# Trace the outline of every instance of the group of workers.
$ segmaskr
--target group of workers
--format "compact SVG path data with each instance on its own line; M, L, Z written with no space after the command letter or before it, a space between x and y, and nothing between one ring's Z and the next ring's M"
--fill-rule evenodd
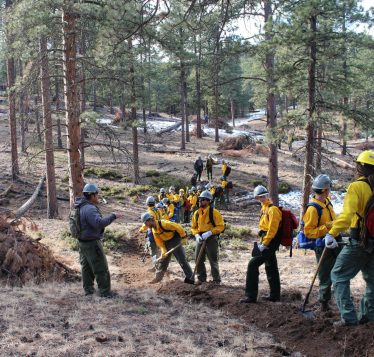
M329 310L332 292L330 287L334 287L335 300L340 312L341 319L333 324L337 326L350 326L374 321L374 197L372 189L374 185L374 151L364 151L356 159L357 179L349 185L344 201L342 212L337 218L330 200L331 178L323 174L316 177L312 185L313 195L302 219L303 234L315 243L314 249L317 262L322 259L318 276L320 281L319 300L323 311ZM193 188L186 199L182 190L177 194L172 186L167 194L162 188L157 200L152 196L148 197L146 203L149 209L141 215L142 226L141 231L146 231L153 255L157 255L157 248L161 253L156 262L153 283L161 282L169 264L172 253L175 257L185 274L185 282L198 285L208 281L204 260L209 259L213 284L220 285L221 279L218 262L219 236L224 230L225 226L221 213L213 206L214 198L208 188L200 192ZM258 299L259 267L265 263L265 270L271 293L263 298L274 303L281 299L281 287L276 254L281 240L282 210L271 202L267 188L260 185L254 189L253 195L261 204L258 238L247 268L245 295L239 302L244 303L256 303ZM81 209L82 238L79 243L84 291L88 295L93 294L94 288L93 283L95 277L102 296L111 296L109 271L100 241L104 228L116 218L115 213L103 218L97 206L98 200L98 187L94 184L87 184L84 189L84 197L77 199L76 203ZM360 304L360 314L356 313L350 289L350 280L356 276L361 270L366 284L366 289ZM191 231L196 240L195 257L195 273L188 263L183 245L186 241L187 235L185 230L179 222L189 222L191 216ZM190 209L177 216L170 206L181 196L189 202ZM343 246L341 234L349 229L349 242Z

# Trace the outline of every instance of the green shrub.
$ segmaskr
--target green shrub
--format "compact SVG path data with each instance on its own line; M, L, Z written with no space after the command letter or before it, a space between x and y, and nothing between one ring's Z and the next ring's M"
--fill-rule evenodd
M61 239L65 241L66 241L68 248L74 251L78 251L79 249L79 244L77 239L71 236L70 232L67 230L66 230L62 232Z
M148 177L158 177L160 176L160 172L156 170L148 170L150 171L146 171L145 176Z
M149 185L136 185L134 186L125 188L125 193L126 195L131 197L136 196L141 193L147 192L152 190L154 188Z
M279 182L278 189L279 193L287 193L291 191L291 189L290 185L286 182Z
M190 239L184 247L186 255L187 261L193 261L195 257L195 250L196 244L194 239Z
M166 173L161 172L159 176L157 177L152 177L151 181L151 185L158 189L162 187L167 188L171 186L175 187L177 192L180 188L185 188L185 187L190 185L188 181L180 178L177 178Z
M252 233L250 228L244 227L235 227L230 224L226 224L226 228L222 235L221 236L222 239L229 240L237 238L238 239L242 239L245 237L250 237Z
M259 185L261 185L265 186L266 184L264 180L262 179L254 179L250 181L250 185L253 187L255 187Z
M119 250L119 249L121 245L121 241L125 239L126 235L126 233L122 231L113 230L109 229L106 229L104 233L103 244L104 250L107 254L108 251L114 251Z
M88 176L95 176L101 178L113 180L119 180L123 178L124 176L120 173L115 170L111 169L104 168L98 167L89 167L84 170L85 175Z

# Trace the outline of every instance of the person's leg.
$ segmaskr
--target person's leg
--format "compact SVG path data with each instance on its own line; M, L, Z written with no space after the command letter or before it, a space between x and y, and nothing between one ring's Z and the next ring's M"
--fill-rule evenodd
M363 296L360 303L360 321L364 322L365 321L374 321L374 255L369 253L365 252L365 259L366 261L361 270L362 270L363 277L366 283L366 288Z
M79 252L80 256L81 271L82 277L83 288L85 292L86 295L90 295L94 293L94 280L95 276L93 272L85 255L86 254L85 252L84 245L80 244Z
M99 291L101 296L105 296L109 294L111 289L110 273L109 272L107 261L103 248L102 243L98 240L93 241L89 242L81 243L85 245L86 257L91 269L95 276Z
M362 250L358 242L352 241L352 243L344 247L337 258L331 273L331 278L334 288L335 299L341 315L341 318L348 324L357 324L358 321L356 311L352 299L350 287L350 280L355 277L361 268Z
M195 262L198 263L196 268L196 274L199 281L204 282L206 281L207 277L206 269L205 264L206 253L206 249L205 247L200 260L201 261L197 262L197 261L200 251L202 247L202 242L196 244L195 255Z
M265 265L265 269L270 289L270 299L275 300L279 300L280 298L280 280L278 267L277 263L276 252L272 250L268 249L269 250L265 250L262 254L264 258Z
M211 271L212 277L214 282L220 283L221 279L219 269L219 262L218 264L219 256L219 248L218 241L216 236L212 236L207 239L206 246L206 253L211 267Z
M257 256L259 257L252 257L249 262L248 264L246 278L245 295L250 299L255 302L257 299L258 294L259 274L259 268L264 262L264 260L262 256Z
M175 257L182 269L185 275L185 277L191 279L193 274L193 272L188 262L187 261L185 251L183 247L181 246L177 248L173 253Z

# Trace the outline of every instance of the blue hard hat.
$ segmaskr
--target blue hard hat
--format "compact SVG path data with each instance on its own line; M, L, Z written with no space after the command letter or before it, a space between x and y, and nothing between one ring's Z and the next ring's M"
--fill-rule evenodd
M83 191L83 193L98 193L99 191L98 186L94 183L88 183L84 186Z

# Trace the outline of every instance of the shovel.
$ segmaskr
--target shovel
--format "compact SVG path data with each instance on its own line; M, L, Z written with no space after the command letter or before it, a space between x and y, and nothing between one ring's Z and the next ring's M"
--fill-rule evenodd
M320 269L322 263L327 252L327 248L325 247L323 251L320 259L318 264L314 275L308 292L306 295L304 302L302 306L301 313L307 318L313 318L316 316L315 315L312 310L305 310L307 304L309 299L310 294L314 285L315 280Z
M155 265L162 260L167 256L169 255L182 245L182 243L179 243L179 244L171 249L165 253L165 255L158 258L157 257L155 254L152 258L152 260L153 264Z

